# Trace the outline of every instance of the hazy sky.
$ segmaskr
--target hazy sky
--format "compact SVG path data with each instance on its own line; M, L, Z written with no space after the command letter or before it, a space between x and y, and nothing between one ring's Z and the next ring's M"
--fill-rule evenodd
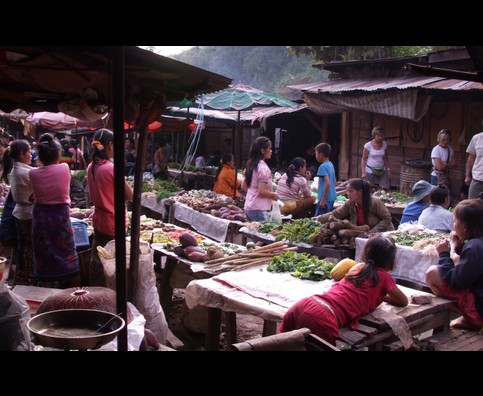
M192 46L156 46L157 51L160 55L167 56L174 55L179 53L185 50L192 48ZM141 48L145 48L145 46L140 46Z

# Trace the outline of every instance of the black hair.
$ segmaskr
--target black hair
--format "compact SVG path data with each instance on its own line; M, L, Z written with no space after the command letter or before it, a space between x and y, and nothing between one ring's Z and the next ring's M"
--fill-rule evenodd
M91 154L92 162L99 162L99 160L108 160L110 159L106 153L106 148L110 142L112 142L114 137L113 132L107 129L103 128L96 131L94 135L92 145L94 149Z
M52 138L52 136L48 135L52 139L45 138L47 139L41 139L45 136L43 134L39 142L41 142L38 146L38 151L39 159L43 164L45 166L50 165L54 163L59 159L61 151L61 147L59 143Z
M286 172L287 176L287 184L290 188L292 186L291 185L294 180L295 176L300 175L302 175L299 170L302 168L306 165L306 160L300 157L295 157L291 162L290 166L288 167Z
M110 142L112 142L114 137L113 132L107 129L103 128L96 131L94 134L93 140L91 144L93 148L91 155L91 164L90 173L93 179L95 178L95 173L94 171L95 167L103 162L103 160L110 160L106 152L106 148Z
M315 151L319 153L322 153L325 157L329 158L332 150L330 144L326 143L320 143L315 147Z
M18 139L13 142L10 146L10 153L11 159L16 160L14 161L19 161L21 153L25 153L30 150L30 145L28 141L23 139Z
M449 191L444 184L439 184L437 187L433 188L429 195L431 203L437 205L442 205L446 202L445 201L449 196Z
M360 288L373 287L377 286L379 282L379 277L376 268L382 268L389 271L392 271L394 267L396 255L396 247L394 239L390 236L379 233L370 236L364 247L363 251L361 255L361 259L365 264L363 268L358 273L351 275L347 275L346 278ZM363 282L369 279L369 284Z
M218 179L220 173L221 173L223 166L223 165L228 163L234 158L233 154L225 154L219 164L216 175L214 181L216 182Z
M477 238L483 237L483 223L481 220L483 217L483 200L478 198L474 199L467 199L459 202L454 211L454 216L457 221L465 226L465 234L464 239L468 239Z
M248 160L246 165L245 174L245 182L249 188L252 180L253 172L258 167L258 163L264 158L264 154L261 151L262 149L267 150L271 145L270 139L264 136L260 136L255 139L250 148L248 156Z

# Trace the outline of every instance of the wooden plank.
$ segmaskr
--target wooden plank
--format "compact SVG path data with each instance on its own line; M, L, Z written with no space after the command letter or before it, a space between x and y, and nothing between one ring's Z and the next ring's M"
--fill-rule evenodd
M467 341L471 341L466 345L457 349L457 351L482 351L483 349L483 336L480 334L476 334Z
M460 336L444 344L446 348L441 350L458 350L462 351L467 350L473 350L469 348L470 344L483 340L483 336L473 331L468 331L468 332L460 334Z
M347 328L344 327L339 329L339 339L344 342L350 345L358 344L367 338L367 335L359 332L355 330L351 330Z
M361 333L369 335L375 334L379 331L376 328L362 324L358 323L360 324L357 327L357 331Z
M476 331L461 329L453 329L434 335L427 339L428 349L438 351L479 351L483 350L483 335Z

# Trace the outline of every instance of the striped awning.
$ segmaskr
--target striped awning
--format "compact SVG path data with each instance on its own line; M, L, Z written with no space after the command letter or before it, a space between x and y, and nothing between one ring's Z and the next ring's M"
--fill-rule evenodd
M428 110L431 99L430 95L418 97L417 89L411 89L402 91L387 91L371 93L350 93L348 92L343 95L336 95L328 93L313 93L305 92L304 97L309 109L319 114L332 114L346 111L359 110L382 114L418 121L423 117Z

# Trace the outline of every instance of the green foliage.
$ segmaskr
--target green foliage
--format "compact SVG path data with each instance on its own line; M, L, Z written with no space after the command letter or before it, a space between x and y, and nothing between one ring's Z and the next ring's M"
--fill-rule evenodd
M293 54L299 56L303 55L307 56L311 56L316 60L321 61L325 63L333 61L363 60L374 59L380 59L394 57L399 57L421 55L433 51L438 51L458 47L450 46L443 47L421 46L289 46L289 51Z
M287 85L313 82L327 80L326 73L312 67L313 61L312 56L295 56L289 52L287 46L209 46L205 47L195 47L172 57L174 59L232 78L234 83L241 82L269 92L277 93L279 89Z
M334 268L335 264L324 260L313 257L306 253L286 252L273 258L267 267L268 272L289 272L294 276L303 279L318 281L326 279L330 279L330 271Z
M321 231L321 223L313 220L309 218L302 218L283 224L281 231L281 233L277 235L276 240L286 240L295 243L301 242L310 243L313 235Z

